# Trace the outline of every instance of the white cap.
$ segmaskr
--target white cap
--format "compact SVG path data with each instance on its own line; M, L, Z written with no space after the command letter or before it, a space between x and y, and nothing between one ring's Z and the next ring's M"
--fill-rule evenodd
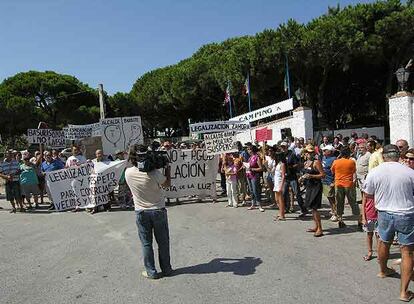
M280 143L280 146L288 146L288 143L284 141Z
M331 145L327 145L323 147L322 148L323 152L325 150L334 151L335 150L333 146Z

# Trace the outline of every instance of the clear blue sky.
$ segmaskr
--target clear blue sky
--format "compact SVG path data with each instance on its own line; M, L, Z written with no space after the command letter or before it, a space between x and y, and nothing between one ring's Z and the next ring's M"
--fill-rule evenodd
M56 0L0 0L0 81L17 73L30 70L51 70L73 76L95 88L101 82L111 95L117 91L128 92L137 78L146 72L156 68L173 64L192 55L202 45L212 42L219 42L231 37L254 34L268 28L274 28L291 18L301 22L306 22L326 12L328 6L345 5L373 1L335 0L196 0L191 1L185 0Z

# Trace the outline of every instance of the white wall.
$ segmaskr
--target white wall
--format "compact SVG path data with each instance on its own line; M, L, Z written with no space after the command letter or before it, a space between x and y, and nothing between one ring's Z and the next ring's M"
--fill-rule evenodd
M254 142L255 138L256 130L266 127L269 129L272 129L272 140L267 143L272 146L282 139L281 136L281 130L286 128L290 128L292 133L292 137L301 137L306 138L313 137L313 129L312 110L304 107L300 107L293 110L293 115L289 117L284 118L254 127L247 131L237 134L236 138L243 144L250 142Z

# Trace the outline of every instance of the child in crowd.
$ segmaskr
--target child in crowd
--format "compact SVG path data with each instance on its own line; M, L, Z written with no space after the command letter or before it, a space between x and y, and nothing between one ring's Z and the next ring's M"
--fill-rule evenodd
M368 232L367 233L367 238L368 254L363 257L365 261L370 261L373 257L373 237L375 233L378 246L378 236L377 231L378 221L378 213L375 207L374 201L374 197L363 193L362 204L362 220L364 231Z
M230 154L226 154L224 158L225 162L224 163L224 171L226 178L226 190L228 198L228 203L227 207L232 207L237 208L238 206L238 201L237 180L237 167L234 163L233 156Z

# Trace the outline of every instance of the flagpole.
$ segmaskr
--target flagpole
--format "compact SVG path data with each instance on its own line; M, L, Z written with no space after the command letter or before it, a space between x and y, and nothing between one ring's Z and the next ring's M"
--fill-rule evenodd
M286 66L286 70L287 84L288 96L289 100L291 98L291 94L290 79L289 71L288 58L286 54L285 55Z
M230 92L230 81L228 81L228 94L229 100L228 105L229 103L229 110L230 118L232 118L232 100Z
M249 112L253 111L252 110L251 107L251 103L250 88L250 78L249 71L247 75L248 95L248 100Z

